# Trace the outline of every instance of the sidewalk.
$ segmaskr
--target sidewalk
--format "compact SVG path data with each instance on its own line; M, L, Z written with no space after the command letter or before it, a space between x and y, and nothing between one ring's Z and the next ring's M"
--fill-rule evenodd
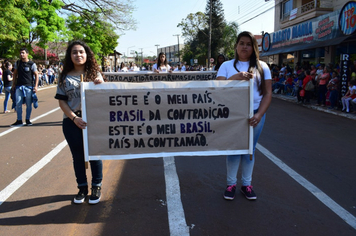
M344 117L350 119L356 120L356 113L349 113L343 112L340 110L332 110L327 108L327 106L321 107L323 106L319 106L315 105L317 104L315 100L311 100L311 104L306 105L300 104L300 106L302 106L306 108L312 109L327 113L332 114L338 116ZM282 100L290 102L297 103L297 97L289 96L291 95L277 94L272 94L273 99L274 98L277 98Z

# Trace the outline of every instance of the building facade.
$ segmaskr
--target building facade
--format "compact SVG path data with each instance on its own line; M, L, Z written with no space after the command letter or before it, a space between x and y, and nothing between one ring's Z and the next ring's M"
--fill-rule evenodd
M316 65L320 63L325 64L341 64L346 57L350 62L356 59L356 11L354 11L356 5L356 1L340 0L276 0L275 11L275 31L271 33L265 33L262 42L262 47L261 58L271 64L279 64L286 63L292 65L307 63Z
M159 48L157 50L157 56L158 56L160 52L164 52L166 56L168 63L172 65L175 65L181 62L182 55L182 51L184 47L184 45L183 44L175 45Z

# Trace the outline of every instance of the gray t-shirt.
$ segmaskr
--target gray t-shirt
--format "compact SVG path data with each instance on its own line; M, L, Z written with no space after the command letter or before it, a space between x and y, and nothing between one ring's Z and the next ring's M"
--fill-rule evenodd
M80 80L80 76L75 76L67 75L65 79L63 84L58 84L55 98L61 100L65 100L70 108L73 112L80 111L81 109L81 99ZM102 77L100 73L99 72L97 77L102 79ZM63 118L67 118L67 117L64 113Z

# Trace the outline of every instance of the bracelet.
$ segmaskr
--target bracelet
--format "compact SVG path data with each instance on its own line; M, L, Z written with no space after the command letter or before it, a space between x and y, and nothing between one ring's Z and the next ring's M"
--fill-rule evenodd
M74 123L74 121L77 116L74 116L72 120Z

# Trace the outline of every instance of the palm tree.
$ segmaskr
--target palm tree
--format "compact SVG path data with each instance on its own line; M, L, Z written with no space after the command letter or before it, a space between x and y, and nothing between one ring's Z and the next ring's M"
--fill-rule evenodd
M236 40L238 35L238 32L239 28L237 23L235 22L229 22L225 27L223 31L223 35L222 39L223 43L223 54L229 58L230 59L234 57L234 53L235 49L234 50Z

